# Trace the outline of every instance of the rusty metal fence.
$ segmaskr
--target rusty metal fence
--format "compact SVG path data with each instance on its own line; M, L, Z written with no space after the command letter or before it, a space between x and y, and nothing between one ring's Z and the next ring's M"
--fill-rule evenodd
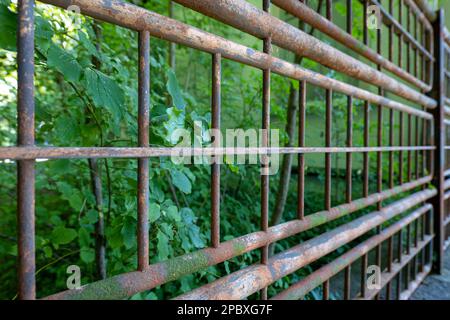
M264 0L262 10L243 0L174 0L179 4L213 18L262 40L265 49L261 52L128 3L115 0L47 0L41 1L66 9L75 4L87 16L139 32L139 146L124 148L59 148L34 146L34 0L19 0L18 67L18 146L0 149L1 159L12 159L18 162L18 251L19 299L36 299L35 272L34 188L36 159L85 158L138 158L138 270L85 285L81 289L58 292L45 299L123 299L254 250L261 250L261 261L178 297L178 299L244 299L258 292L261 299L301 299L317 287L322 287L323 299L330 299L330 280L343 271L343 299L407 299L431 270L441 271L445 237L449 237L450 168L445 160L447 130L450 114L450 36L443 23L443 11L432 12L424 1L402 0L395 7L392 0L345 1L347 28L341 28L333 19L334 1L326 0L324 13L318 12L304 0ZM222 242L220 235L220 165L214 164L211 172L211 240L210 247L162 262L149 264L148 212L149 198L149 158L172 156L174 149L149 147L150 37L156 37L212 54L212 128L220 129L221 101L221 60L227 59L259 69L263 74L262 129L270 129L271 74L277 74L299 82L299 114L298 147L272 148L266 136L262 148L248 151L265 156L275 152L298 155L298 204L297 219L269 227L269 177L261 176L261 231ZM308 215L304 213L305 155L323 153L325 165L325 210ZM305 132L307 92L311 87L324 89L326 117L325 147L305 147ZM267 297L266 287L374 230L375 234L365 238L346 252L275 296ZM375 210L270 257L268 245L371 207ZM360 82L361 86L354 86L273 56L273 45L311 60ZM345 147L333 146L331 137L334 92L347 96L347 141ZM335 207L331 204L332 170L332 154L344 154L346 158L346 202ZM275 6L315 29L330 40L345 47L345 52L270 14L270 6ZM364 102L364 146L354 146L353 111L356 99ZM352 199L352 170L357 153L363 156L363 197ZM353 33L354 5L364 5L364 29L362 42ZM369 23L371 8L378 8L381 18L375 45L369 43ZM381 287L369 288L366 284L368 263L381 267ZM370 107L376 110L376 145L370 142ZM219 147L208 150L174 150L179 153L222 154L227 151ZM360 286L355 294L352 267L357 261L361 266L358 282ZM376 192L371 192L369 177L371 168L376 168ZM376 163L370 164L370 154L376 155ZM383 141L386 134L390 143ZM398 175L393 168L398 164Z

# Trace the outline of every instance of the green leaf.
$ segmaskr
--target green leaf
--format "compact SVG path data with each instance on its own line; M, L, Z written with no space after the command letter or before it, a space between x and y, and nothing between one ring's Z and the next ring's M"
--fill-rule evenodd
M1 2L0 5L0 48L6 50L13 51L17 51L16 45L17 39L17 15L9 10L6 3Z
M175 108L167 108L166 112L168 116L168 121L164 122L164 126L167 131L167 135L166 140L173 144L175 144L179 142L177 141L181 138L174 134L174 133L176 129L184 129L185 117L185 116L184 112Z
M56 45L52 44L48 51L47 63L50 68L54 68L62 74L66 80L72 82L78 82L82 73L82 68L78 62L75 57L68 53L63 49Z
M87 263L91 263L94 261L95 257L95 253L94 249L90 248L82 248L80 252L80 257L83 262Z
M53 251L51 247L47 246L46 245L43 249L44 253L46 257L47 258L51 258L53 254Z
M88 247L90 243L90 235L88 231L84 228L83 227L79 229L78 236L78 240L80 247Z
M168 75L167 89L172 99L173 103L173 104L176 108L180 110L184 110L186 106L186 102L185 102L180 89L179 86L176 76L173 70L169 68Z
M56 227L52 232L51 237L55 245L61 245L67 244L73 241L77 236L77 232L73 229L60 226L61 227Z
M60 181L56 183L58 191L62 194L62 198L68 201L71 207L76 211L80 211L81 208L83 204L83 201L81 193L76 189L71 186L65 182Z
M52 39L54 35L54 32L52 27L50 23L45 19L37 15L36 19L35 38L36 42L36 46L41 52L43 54L46 56L51 45L53 44Z
M157 248L159 261L163 261L168 259L170 251L169 240L167 236L160 230L158 230L157 235Z
M96 106L106 108L111 114L116 125L119 123L123 116L124 96L124 92L120 86L111 78L99 71L88 68L85 72L85 83L88 94L92 99Z
M160 207L158 204L154 203L150 203L149 208L149 219L150 223L152 223L156 221L160 218Z
M99 217L99 215L97 211L92 209L87 212L86 216L90 224L93 224L97 222Z
M176 206L170 206L165 210L168 217L176 222L180 222L181 221L181 217Z
M131 219L126 219L122 228L121 233L123 237L123 241L126 248L129 249L133 248L136 242L136 225L134 220L130 218Z
M78 37L81 44L89 53L90 55L98 57L98 52L96 48L92 43L84 31L79 30L78 33Z
M171 173L172 180L174 185L175 186L181 191L186 194L190 194L192 190L192 186L190 181L185 174L177 170L172 170Z

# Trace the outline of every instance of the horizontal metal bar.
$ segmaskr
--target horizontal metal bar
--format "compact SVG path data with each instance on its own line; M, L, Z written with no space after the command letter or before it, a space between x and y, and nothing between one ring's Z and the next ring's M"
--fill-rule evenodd
M43 2L56 5L66 9L68 5L78 5L81 9L82 13L98 19L136 30L149 30L152 36L175 42L210 53L219 53L225 58L264 70L270 69L274 73L294 79L311 83L320 87L342 93L372 103L431 120L433 116L427 113L362 89L328 77L250 48L233 42L147 10L130 4L115 0L109 1L107 6L101 0L44 0ZM409 88L417 99L411 99L429 108L433 108L437 105L436 101Z
M304 3L296 0L272 0L273 3L287 12L295 16L320 31L351 49L385 69L423 90L427 92L431 90L431 86L418 79L379 54L366 45L360 42L354 37L329 20L317 13Z
M208 299L217 300L234 300L243 299L263 288L332 252L342 246L354 240L374 228L436 195L438 191L429 189L414 194L383 208L383 209L366 215L302 243L294 247L273 256L269 260L265 265L258 264L250 266L178 297L177 299L188 300L204 300Z
M438 105L434 100L394 79L358 60L311 36L289 24L255 7L251 4L242 0L173 0L176 2L257 37L261 39L271 37L273 44L310 59L330 68L392 92L399 96L429 108L434 108Z
M176 280L183 276L199 271L210 266L218 264L235 257L289 237L324 224L368 207L377 203L427 184L431 182L432 177L428 176L380 193L373 194L368 197L324 211L309 215L300 220L294 220L269 228L267 232L257 232L245 235L235 239L220 243L219 248L207 248L162 262L150 265L147 271L122 274L105 280L91 283L78 290L68 290L50 296L45 299L122 299L142 291L149 290L170 281Z
M296 154L329 153L352 153L375 152L408 151L429 151L437 149L432 146L417 147L413 146L405 146L403 147L308 147L260 148L183 148L176 147L172 148L146 147L123 147L119 148L111 147L6 147L0 148L0 159L19 160L44 159L72 159L95 158L144 158L157 157L208 156L237 155L253 155Z
M395 234L413 221L432 209L431 204L426 204L398 222L381 231L380 233L372 237L346 252L346 253L307 276L300 281L292 285L287 289L283 291L270 299L274 300L296 300L300 299L320 285L327 279L329 279L336 275L364 255Z

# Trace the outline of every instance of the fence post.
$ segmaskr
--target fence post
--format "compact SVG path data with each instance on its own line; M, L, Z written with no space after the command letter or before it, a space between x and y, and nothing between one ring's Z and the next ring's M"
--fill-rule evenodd
M442 9L438 11L437 18L433 23L434 35L435 58L433 82L433 88L431 95L438 103L437 107L433 109L434 121L433 131L434 137L434 144L436 147L434 159L434 171L433 184L437 189L438 193L433 200L434 214L434 232L435 236L434 243L434 253L433 272L441 274L443 267L443 255L444 237L443 232L444 200L444 178L445 136L444 111L444 97L443 93L444 87L444 54L443 37L442 33L444 29L444 13Z

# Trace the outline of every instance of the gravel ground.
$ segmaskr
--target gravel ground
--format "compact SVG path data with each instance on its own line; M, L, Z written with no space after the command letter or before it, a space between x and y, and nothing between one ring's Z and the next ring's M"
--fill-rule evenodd
M444 266L444 270L442 275L431 275L427 277L419 288L415 292L411 297L410 300L450 300L450 247L445 254Z

